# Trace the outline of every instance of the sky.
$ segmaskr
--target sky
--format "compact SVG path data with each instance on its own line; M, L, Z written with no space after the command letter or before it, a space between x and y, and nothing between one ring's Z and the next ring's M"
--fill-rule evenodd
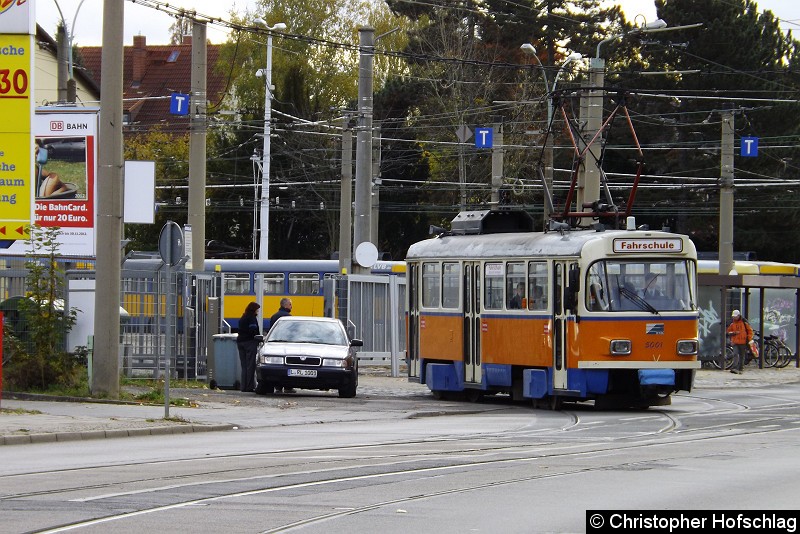
M36 0L36 20L49 34L54 35L57 23L60 19L56 1L60 7L68 27L73 28L73 42L81 46L102 45L102 27L101 20L103 0ZM145 35L148 44L167 44L169 40L169 28L175 19L165 13L125 0L124 45L132 45L134 35ZM194 9L199 14L227 19L231 10L241 13L248 9L253 12L257 0L169 0L170 6ZM759 9L772 11L775 16L787 22L781 25L786 30L791 29L795 37L800 37L800 2L796 0L761 0L756 2ZM617 0L622 6L629 20L634 20L637 15L642 15L648 23L655 19L655 8L652 0ZM207 38L214 43L223 43L227 36L224 28L217 25L209 25L207 29ZM288 24L287 31L291 32L291 21L282 21Z

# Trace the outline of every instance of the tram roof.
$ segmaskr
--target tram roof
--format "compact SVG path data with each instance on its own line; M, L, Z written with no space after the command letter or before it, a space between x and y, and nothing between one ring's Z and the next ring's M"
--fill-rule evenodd
M580 230L561 233L555 231L546 233L532 232L467 235L446 235L415 243L409 248L406 259L431 258L479 258L544 256L567 257L577 257L588 243L602 240L607 241L614 238L673 237L685 237L674 234L658 231L607 230L600 232L593 230Z

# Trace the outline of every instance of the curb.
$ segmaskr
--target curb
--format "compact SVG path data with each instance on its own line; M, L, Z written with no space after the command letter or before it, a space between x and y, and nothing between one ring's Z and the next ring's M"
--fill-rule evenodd
M231 430L238 427L231 424L205 425L191 424L193 425L178 425L160 426L148 428L140 428L105 430L46 433L38 433L0 436L0 445L11 445L76 441L111 438L132 437L159 435L182 434L201 432L222 431Z

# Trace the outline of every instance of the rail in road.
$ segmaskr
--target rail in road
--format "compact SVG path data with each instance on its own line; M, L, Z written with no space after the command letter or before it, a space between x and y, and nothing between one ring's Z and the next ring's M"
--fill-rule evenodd
M501 493L505 496L490 509L502 508L515 499L551 509L581 494L590 499L626 490L602 482L612 479L653 476L648 485L656 495L668 484L678 484L688 495L690 486L707 483L697 477L721 458L781 458L785 445L797 442L800 419L797 384L737 392L705 392L677 397L673 406L643 411L600 412L578 405L557 412L535 411L497 399L491 413L380 422L370 421L367 428L351 422L319 430L310 425L272 430L247 450L223 451L224 441L215 442L206 453L187 456L160 451L151 459L126 460L124 452L73 468L67 457L58 469L50 468L0 476L0 513L9 532L124 532L147 529L194 532L211 528L225 516L239 532L329 532L331 528L394 532L431 530L446 516L449 527L442 532L462 531L470 525L486 527L471 509L480 510ZM574 517L538 517L536 527L524 522L515 531L583 530L582 508ZM173 448L184 446L191 437L174 436L164 443ZM14 449L21 454L35 454L34 446ZM673 494L665 492L663 501L650 497L667 507ZM763 464L764 471L788 468ZM453 511L451 503L472 503ZM515 508L524 520L530 512ZM502 523L502 518L493 518L493 527ZM729 463L743 471L742 462Z

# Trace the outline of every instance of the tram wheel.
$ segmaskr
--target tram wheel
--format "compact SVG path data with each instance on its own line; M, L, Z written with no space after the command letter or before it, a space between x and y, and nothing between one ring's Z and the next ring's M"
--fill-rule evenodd
M464 397L467 402L474 403L479 402L483 396L482 391L474 389L467 389L464 393Z
M561 410L563 403L563 398L558 396L550 396L546 399L548 404L547 406L550 410L554 411Z

